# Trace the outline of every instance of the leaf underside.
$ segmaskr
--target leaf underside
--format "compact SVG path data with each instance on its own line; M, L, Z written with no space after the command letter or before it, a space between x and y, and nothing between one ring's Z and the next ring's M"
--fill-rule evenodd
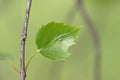
M36 44L39 50L40 49L41 49L40 53L44 56L48 58L48 59L57 60L63 60L69 56L71 54L68 51L69 45L70 47L73 43L74 45L74 40L77 38L79 30L79 28L77 27L72 26L68 25L64 25L63 23L59 23L51 22L52 23L48 23L46 26L42 26L39 30L36 37Z

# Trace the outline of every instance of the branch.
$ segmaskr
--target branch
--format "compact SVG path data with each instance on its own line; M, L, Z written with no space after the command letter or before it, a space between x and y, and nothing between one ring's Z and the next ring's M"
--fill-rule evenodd
M20 59L20 80L25 80L26 76L25 65L25 44L27 36L27 31L29 18L31 6L32 0L28 0L27 4L25 17L24 22L22 34L21 44L21 48Z
M94 80L101 80L101 51L100 47L98 34L94 27L94 26L91 21L89 17L83 4L83 0L77 0L77 4L76 2L78 10L80 11L80 15L81 15L86 26L91 34L91 35L93 39L95 50L96 51L95 55L95 59L94 72Z

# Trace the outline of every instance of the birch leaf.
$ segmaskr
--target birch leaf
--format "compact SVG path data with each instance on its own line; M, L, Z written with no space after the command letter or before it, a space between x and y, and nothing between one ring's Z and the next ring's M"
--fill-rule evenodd
M60 23L50 22L52 23L48 23L47 25L41 27L38 32L36 38L36 44L38 49L41 49L40 53L44 56L48 58L48 59L57 60L63 60L67 58L70 54L68 50L69 47L74 44L74 42L78 35L79 29L80 28L73 26L63 24L65 23Z

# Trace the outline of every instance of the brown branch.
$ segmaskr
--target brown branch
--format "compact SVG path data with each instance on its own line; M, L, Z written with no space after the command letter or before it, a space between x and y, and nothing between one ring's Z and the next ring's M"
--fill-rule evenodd
M29 18L31 6L32 0L28 0L27 4L25 17L24 22L22 34L21 47L20 61L20 80L25 80L26 76L25 65L25 44L27 36L27 31Z
M83 4L83 0L77 0L77 4L76 2L77 6L78 10L79 10L80 14L81 15L86 26L91 34L91 35L93 39L95 50L96 51L95 54L95 59L94 72L94 80L101 80L101 51L100 46L99 42L100 44L98 34L94 27L94 26L89 17Z

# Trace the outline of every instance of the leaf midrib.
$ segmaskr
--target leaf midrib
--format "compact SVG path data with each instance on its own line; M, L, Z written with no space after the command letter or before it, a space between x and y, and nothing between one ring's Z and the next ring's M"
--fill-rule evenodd
M61 38L71 34L75 32L79 31L79 28L76 28L76 30L70 32L62 35L58 37L52 41L47 45L44 47L43 48L49 47L51 45ZM42 49L42 48L41 47L41 49Z

